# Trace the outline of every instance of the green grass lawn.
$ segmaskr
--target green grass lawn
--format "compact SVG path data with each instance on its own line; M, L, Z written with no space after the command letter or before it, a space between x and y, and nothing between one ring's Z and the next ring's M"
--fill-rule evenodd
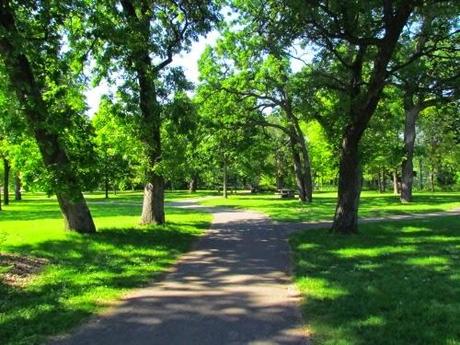
M1 345L40 344L45 336L59 333L68 329L115 300L132 288L144 285L166 270L210 224L211 216L197 211L167 207L167 226L137 227L139 219L141 194L124 193L117 195L127 204L117 204L92 202L101 199L102 195L90 195L88 199L99 232L94 235L81 235L64 231L62 218L55 200L40 195L26 196L22 202L13 202L0 213L0 255L15 255L45 259L46 263L39 272L20 286L13 285L0 281L0 340ZM12 268L4 264L0 269L4 273ZM177 194L173 198L186 197L185 193Z
M297 199L281 199L273 194L239 195L229 195L229 199L219 198L208 199L201 202L202 204L212 206L222 206L251 209L263 212L275 220L291 222L331 220L334 214L336 202L336 193L315 193L313 203L309 204L300 203ZM399 197L392 194L381 194L374 192L362 192L359 214L360 217L371 217L400 214L423 213L444 211L460 207L460 193L456 192L444 193L416 193L414 197L414 202L406 204L400 204Z
M296 282L304 298L303 309L307 326L313 337L315 344L336 345L380 344L385 345L460 344L460 218L455 216L433 218L425 220L363 224L359 235L347 237L332 235L325 230L310 230L295 235L289 240L294 252Z

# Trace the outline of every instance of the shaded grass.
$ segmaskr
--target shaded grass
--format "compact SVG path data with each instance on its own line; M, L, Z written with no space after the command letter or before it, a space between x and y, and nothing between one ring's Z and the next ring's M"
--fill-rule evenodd
M332 193L314 193L314 202L310 204L302 203L295 199L281 199L273 194L245 195L230 195L228 199L218 198L203 200L201 204L212 206L221 206L250 209L256 210L264 213L278 221L293 222L331 220L334 214L336 202L336 192ZM389 215L398 215L444 211L460 207L460 193L416 193L414 196L414 202L406 204L400 204L399 197L392 194L381 194L374 192L362 192L359 214L360 217L375 217Z
M189 249L191 244L210 224L211 216L197 211L174 208L166 208L168 225L144 227L136 226L139 220L140 207L132 203L126 205L90 204L99 233L88 236L63 231L63 223L55 200L35 196L27 201L27 196L23 202L13 203L0 213L0 252L4 252L47 259L50 263L24 287L13 287L0 282L0 337L2 345L38 344L48 335L53 335L69 329L109 304L130 289L144 285L166 270L176 260L179 255ZM129 201L135 201L138 196L123 196Z
M345 345L370 344L450 344L460 344L460 218L453 216L412 221L363 224L359 235L346 237L328 234L327 230L309 230L291 236L290 243L294 253L295 279L303 297L303 312L315 344L341 344Z

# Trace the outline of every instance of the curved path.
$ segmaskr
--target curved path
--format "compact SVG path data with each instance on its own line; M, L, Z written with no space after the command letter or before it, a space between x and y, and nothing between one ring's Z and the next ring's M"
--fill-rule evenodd
M202 208L214 214L212 226L204 237L199 240L194 250L184 255L171 273L167 274L163 280L128 295L119 305L103 315L94 318L71 334L52 341L53 345L168 345L293 344L307 344L308 340L303 331L301 318L298 308L298 296L289 276L290 256L287 241L288 232L284 226L275 224L262 214L250 211L210 208ZM176 202L173 206L198 208L196 201Z

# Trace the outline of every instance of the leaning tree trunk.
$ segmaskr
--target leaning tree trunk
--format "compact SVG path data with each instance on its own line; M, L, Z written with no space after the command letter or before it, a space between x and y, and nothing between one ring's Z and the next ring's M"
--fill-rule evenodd
M300 146L300 151L302 159L302 170L304 177L305 190L306 194L306 202L312 202L312 198L313 186L311 168L310 160L306 144L305 139L298 123L296 123L297 139Z
M81 191L79 183L68 156L59 139L57 130L49 123L52 117L42 96L40 86L35 77L28 59L24 54L20 45L22 41L15 25L15 21L8 3L2 2L0 6L0 28L10 34L0 36L0 51L7 69L11 84L15 91L22 107L27 124L31 129L39 147L45 166L52 176L52 186L57 196L60 208L63 215L66 229L86 233L96 232L95 226L88 207Z
M22 194L21 190L22 186L21 180L19 172L16 172L15 177L15 201L21 201L22 199Z
M294 135L291 135L289 143L290 143L292 157L294 165L294 171L296 179L296 182L299 194L299 199L303 202L307 202L307 193L305 179L302 169L302 163L300 155L297 141Z
M313 190L311 171L310 161L307 148L303 134L301 130L297 119L294 115L291 106L290 100L288 99L285 104L285 110L287 118L290 124L289 127L289 136L293 161L294 163L294 169L296 177L296 181L299 192L299 197L302 202L312 202L312 188Z
M341 152L339 171L338 198L332 230L333 232L345 234L356 233L358 230L358 213L359 201L362 184L362 173L359 160L358 144L359 138L351 136L346 136L343 141Z
M413 161L416 131L416 121L420 112L420 108L417 105L411 104L405 107L405 118L404 141L404 149L405 155L402 163L401 190L400 200L404 203L412 201L413 179ZM406 104L410 102L407 100Z
M4 186L3 190L4 194L4 205L9 205L9 185L10 167L9 161L5 158L3 159L4 171Z

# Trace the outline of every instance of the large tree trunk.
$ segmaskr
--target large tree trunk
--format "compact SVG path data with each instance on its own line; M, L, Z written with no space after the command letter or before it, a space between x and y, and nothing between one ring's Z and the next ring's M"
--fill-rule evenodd
M157 99L155 81L158 71L153 64L147 46L142 44L142 40L147 41L150 39L150 22L139 18L131 1L122 1L121 3L125 14L133 29L140 38L136 45L125 46L125 49L129 50L130 59L134 64L135 69L139 86L139 104L141 112L140 127L140 139L143 143L146 150L146 154L148 161L148 167L147 180L144 189L143 212L142 210L141 224L162 224L165 222L164 205L164 178L158 174L155 170L162 158L160 127L161 127L161 109ZM170 56L165 65L171 62L172 58Z
M27 124L31 128L40 150L45 165L52 177L52 185L57 197L61 211L63 215L66 229L86 233L96 232L95 226L89 210L80 188L79 183L69 159L58 137L58 131L49 123L52 117L42 97L41 88L35 77L28 59L19 45L22 41L15 26L14 18L7 3L3 2L0 5L0 28L10 34L0 38L0 50L7 68L10 81L22 106Z
M416 132L416 121L419 115L420 108L412 103L412 100L409 99L405 101L405 118L404 141L404 150L405 152L402 164L401 187L400 201L404 203L412 201L413 177L413 159L415 142Z
M107 175L104 179L104 187L105 195L105 199L108 199L109 197L109 181Z
M395 169L393 172L393 191L394 195L398 195L399 194L398 181L397 172Z
M359 157L359 142L377 107L388 75L387 66L392 56L398 40L403 28L406 24L415 4L409 2L403 2L396 12L388 20L385 24L385 32L378 47L371 70L364 72L370 74L369 82L363 87L364 63L364 57L368 48L366 44L360 45L351 66L349 95L350 101L349 123L343 135L339 174L338 200L333 225L331 230L337 233L348 234L357 232L359 199L361 190L362 180Z
M294 169L296 177L296 181L299 193L299 197L302 202L312 202L312 191L313 187L312 183L311 168L308 151L303 134L301 130L297 119L294 115L292 111L289 98L285 105L285 109L288 120L290 124L289 129L289 136L292 155L294 165Z
M162 224L165 222L164 203L164 180L162 176L156 175L152 175L149 179L151 182L147 184L144 188L143 210L142 211L141 224L147 225L148 224Z
M21 201L22 199L22 194L21 190L22 186L20 175L20 173L18 172L16 172L15 177L15 201Z
M193 175L190 180L189 183L189 192L191 193L195 193L197 189L198 179L199 178L195 175Z
M3 190L4 194L4 205L9 205L9 185L10 167L9 161L5 158L3 159L4 171L4 186Z
M305 179L302 167L302 164L297 142L295 136L290 136L290 142L292 157L294 165L294 171L296 179L296 182L299 194L299 199L303 202L307 202L307 194Z
M356 233L358 230L358 213L359 201L362 184L362 174L360 166L358 148L358 142L357 138L345 138L342 146L339 170L338 200L335 213L334 222L332 228L333 232L345 234Z

